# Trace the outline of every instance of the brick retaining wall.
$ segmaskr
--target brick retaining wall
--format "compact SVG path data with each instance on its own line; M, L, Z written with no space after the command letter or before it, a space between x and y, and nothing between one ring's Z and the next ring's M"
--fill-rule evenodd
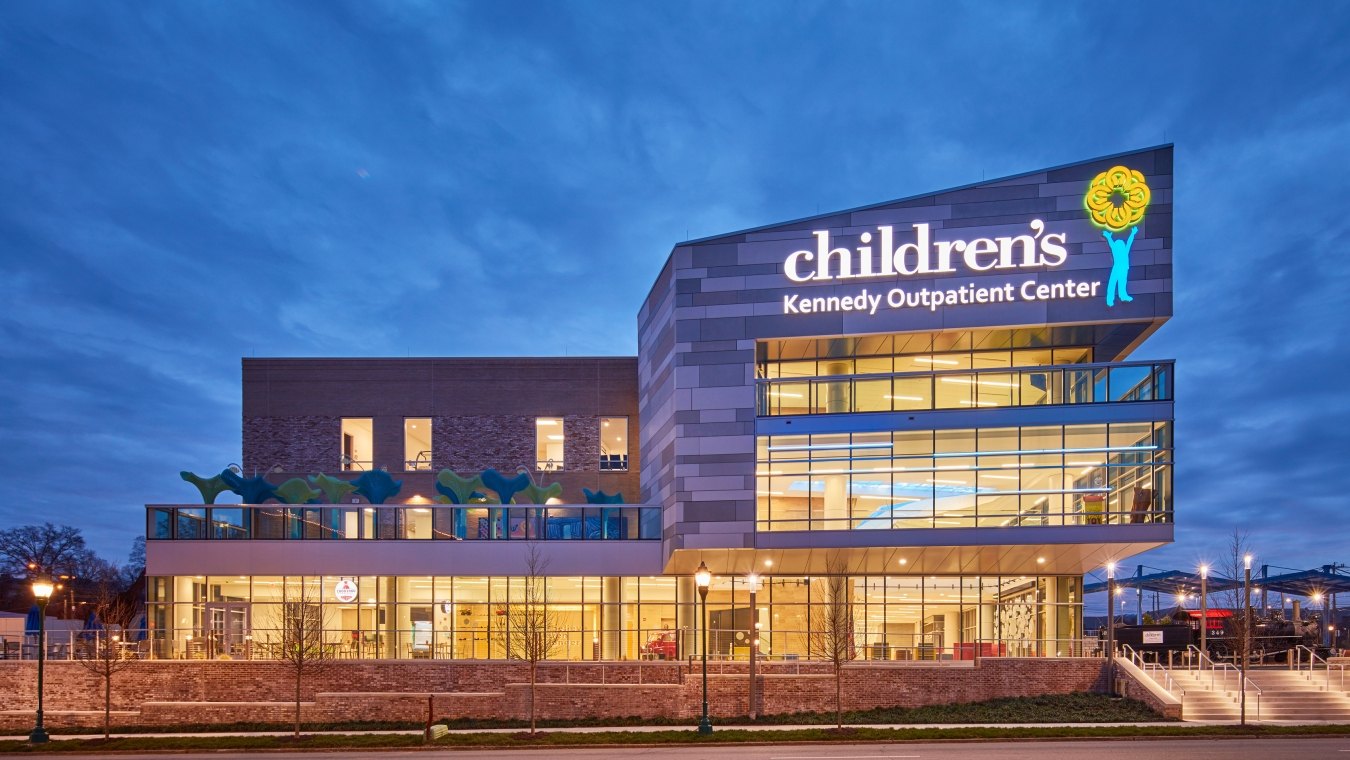
M321 722L360 720L421 722L431 696L436 717L521 718L529 700L528 667L519 663L371 661L341 664L306 679L301 690L303 720ZM114 677L113 693L114 724L170 725L183 723L282 722L292 719L294 682L282 663L251 661L141 661ZM842 702L845 710L966 702L1005 697L1081 692L1102 689L1102 659L996 659L965 665L848 665L842 673ZM540 666L536 706L540 718L697 716L701 708L701 672L685 663L550 663ZM827 663L777 663L761 667L760 714L833 711L834 679ZM75 662L48 662L46 674L46 718L52 727L102 725L101 681ZM36 668L33 662L0 662L0 727L21 728L31 725L36 699ZM748 675L745 663L710 665L709 698L712 714L723 717L748 714Z

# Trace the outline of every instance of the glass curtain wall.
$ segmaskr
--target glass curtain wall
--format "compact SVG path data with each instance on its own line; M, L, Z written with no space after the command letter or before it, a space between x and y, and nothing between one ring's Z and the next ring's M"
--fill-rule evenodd
M761 436L757 442L757 529L777 531L1119 524L1171 520L1171 422L1140 423L776 436Z
M498 577L179 576L149 578L149 656L174 659L268 659L278 657L282 628L299 604L313 610L322 621L322 641L334 657L369 659L505 659L513 625L512 604L520 604L527 579ZM1077 656L1085 651L1081 635L1081 578L1069 576L851 576L847 578L764 576L754 599L761 625L760 655L773 660L822 659L821 633L832 612L846 616L854 659L919 660L962 660L982 656ZM676 660L698 655L700 643L698 596L691 578L680 576L624 577L548 577L544 583L549 621L560 634L550 660ZM743 577L715 576L707 601L708 653L712 659L747 659L754 627L750 591Z

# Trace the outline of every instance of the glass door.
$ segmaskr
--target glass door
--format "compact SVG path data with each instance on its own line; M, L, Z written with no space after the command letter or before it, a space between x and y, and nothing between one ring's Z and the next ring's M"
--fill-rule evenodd
M206 604L206 617L208 637L208 657L226 659L249 659L251 640L249 622L249 604L240 602L227 602Z

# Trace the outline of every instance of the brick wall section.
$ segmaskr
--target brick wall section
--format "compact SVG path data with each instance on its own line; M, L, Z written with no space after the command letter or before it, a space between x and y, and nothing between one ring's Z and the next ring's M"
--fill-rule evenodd
M302 687L302 718L307 721L379 720L420 721L425 716L427 695L433 695L436 717L516 718L525 716L529 697L527 666L517 663L384 661L342 664L327 672L307 678ZM142 662L115 677L113 692L114 721L119 725L253 721L282 722L291 719L293 681L281 663L240 661L174 662ZM843 670L842 697L844 710L980 701L993 698L1081 692L1103 689L1101 659L999 659L985 659L972 666L902 665L852 665ZM540 718L698 716L701 703L701 671L684 663L548 663L540 667L536 706ZM831 712L834 708L834 680L828 665L776 663L762 667L760 713ZM51 662L46 675L47 723L54 727L99 725L102 719L101 682L77 663ZM35 704L35 662L0 662L0 727L21 728L30 725ZM748 675L745 663L710 665L709 698L713 715L724 717L748 713Z
M1165 704L1130 673L1118 668L1117 675L1120 696L1144 702L1153 710L1166 718L1178 720L1182 719L1182 704Z
M245 418L243 426L243 460L247 475L253 470L265 471L278 464L285 471L334 474L340 470L340 453L341 418L336 416L303 415L299 416ZM198 471L204 474L220 471L206 466Z
M373 461L406 483L396 502L416 494L434 499L434 473L403 472L403 426L405 417L432 418L433 469L450 468L466 476L490 467L511 475L521 466L535 468L537 417L563 417L565 471L536 475L537 481L563 483L565 503L584 503L582 488L624 493L629 503L638 503L641 460L637 445L629 445L629 472L599 472L600 426L602 417L628 417L630 426L624 438L631 443L638 440L637 363L636 357L565 358L453 359L246 359L243 363L243 468L264 471L279 464L283 471L268 477L274 483L319 472L335 474L339 471L341 418L368 417L373 421ZM216 463L184 463L184 468L203 473L219 471ZM185 484L183 502L194 502L194 490Z
M491 467L507 474L513 474L520 465L534 470L536 451L536 430L535 417L520 415L459 415L433 417L433 465L435 469L449 468L466 477Z

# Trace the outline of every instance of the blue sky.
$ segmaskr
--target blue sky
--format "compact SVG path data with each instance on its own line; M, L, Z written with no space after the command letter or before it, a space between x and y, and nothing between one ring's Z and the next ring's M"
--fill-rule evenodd
M0 314L0 449L8 476L0 482L0 527L47 519L83 526L97 550L120 560L142 527L143 503L189 500L178 470L212 471L239 458L240 356L634 354L637 306L675 242L1162 143L1176 143L1175 318L1137 354L1178 360L1177 544L1143 559L1163 569L1219 558L1233 529L1248 530L1262 561L1299 568L1346 559L1350 398L1342 379L1350 360L1350 213L1350 6L1329 3L1297 12L1253 3L1078 4L441 2L98 3L18 1L0 6L0 268L6 299Z

